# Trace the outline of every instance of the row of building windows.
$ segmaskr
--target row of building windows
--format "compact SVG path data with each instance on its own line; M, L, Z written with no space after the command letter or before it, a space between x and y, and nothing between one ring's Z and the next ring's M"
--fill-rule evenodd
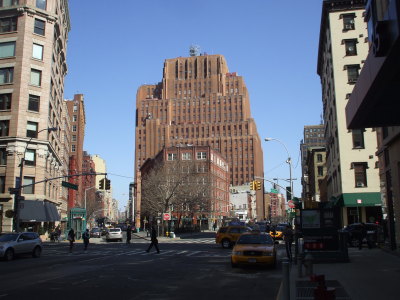
M8 68L0 68L0 84L12 84L14 79L14 69L15 68L12 67ZM40 87L42 82L42 71L40 70L35 69L31 69L30 78L30 83L31 85Z
M12 6L19 5L20 0L0 0L0 7L8 7ZM41 10L46 10L47 4L47 0L35 0L35 4L36 8L43 9Z

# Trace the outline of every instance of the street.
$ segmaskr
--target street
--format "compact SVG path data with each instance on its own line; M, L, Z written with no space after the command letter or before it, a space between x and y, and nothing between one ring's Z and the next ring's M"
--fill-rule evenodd
M69 254L68 243L45 243L41 259L34 259L29 256L22 256L10 262L0 261L1 268L0 281L0 299L13 299L69 299L76 297L87 299L105 299L117 296L121 299L227 299L240 299L251 297L261 297L265 299L275 299L281 280L281 267L279 262L277 269L249 268L232 269L230 262L231 249L222 249L220 245L215 244L213 233L204 233L200 236L184 239L160 239L159 245L161 253L157 254L155 248L149 253L145 252L150 242L134 235L130 244L112 242L106 243L92 237L87 253L83 252L83 244L79 243L75 244L73 253ZM284 256L284 247L278 244L278 261Z

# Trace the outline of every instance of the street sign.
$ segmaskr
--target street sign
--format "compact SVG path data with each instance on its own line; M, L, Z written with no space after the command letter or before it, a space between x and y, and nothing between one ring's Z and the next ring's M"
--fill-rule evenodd
M295 202L294 204L293 200L289 200L291 201L288 201L288 205L290 208L294 208L295 206Z
M271 188L270 192L272 193L276 193L277 195L278 191L277 189L273 189Z
M62 181L62 186L63 186L70 189L78 190L78 185L73 184L65 181Z
M163 216L163 220L166 221L170 220L171 218L171 214L169 213L164 213Z

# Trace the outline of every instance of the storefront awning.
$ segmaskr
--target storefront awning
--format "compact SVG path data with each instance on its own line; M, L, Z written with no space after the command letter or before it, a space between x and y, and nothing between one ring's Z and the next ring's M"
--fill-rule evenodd
M50 222L60 221L60 216L56 207L55 204L48 202L44 202L45 211L46 215L47 221Z
M45 202L38 200L25 200L20 202L20 209L19 213L20 217L20 221L25 222L51 222L60 221L60 216L58 212L57 208L55 204L49 202Z
M343 205L346 207L357 207L376 206L380 206L382 205L381 198L381 194L378 192L374 193L346 193L342 194L341 199L342 201L343 199Z
M20 207L19 213L19 217L20 221L25 222L40 222L45 221L47 220L43 201L27 200L23 200L25 201L20 201L19 205Z

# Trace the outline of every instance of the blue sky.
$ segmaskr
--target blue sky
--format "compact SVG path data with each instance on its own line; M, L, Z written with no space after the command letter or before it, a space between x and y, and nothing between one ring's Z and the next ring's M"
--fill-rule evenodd
M121 209L127 204L129 184L133 180L134 168L135 102L137 88L144 83L158 83L162 78L163 63L165 59L188 55L190 45L195 44L201 46L201 52L224 55L230 70L244 77L250 96L251 110L261 138L270 137L279 139L286 145L293 161L294 190L297 197L301 194L301 181L300 144L304 125L319 124L322 110L320 82L316 72L322 0L293 1L251 0L148 0L144 1L134 0L69 0L71 25L67 53L68 71L65 88L65 99L72 99L74 94L81 93L85 95L86 129L84 149L91 154L98 154L106 160L109 177L112 182L114 198L119 200ZM283 146L277 141L263 142L265 178L289 178L289 168L285 162L287 155ZM265 183L268 190L271 184Z

